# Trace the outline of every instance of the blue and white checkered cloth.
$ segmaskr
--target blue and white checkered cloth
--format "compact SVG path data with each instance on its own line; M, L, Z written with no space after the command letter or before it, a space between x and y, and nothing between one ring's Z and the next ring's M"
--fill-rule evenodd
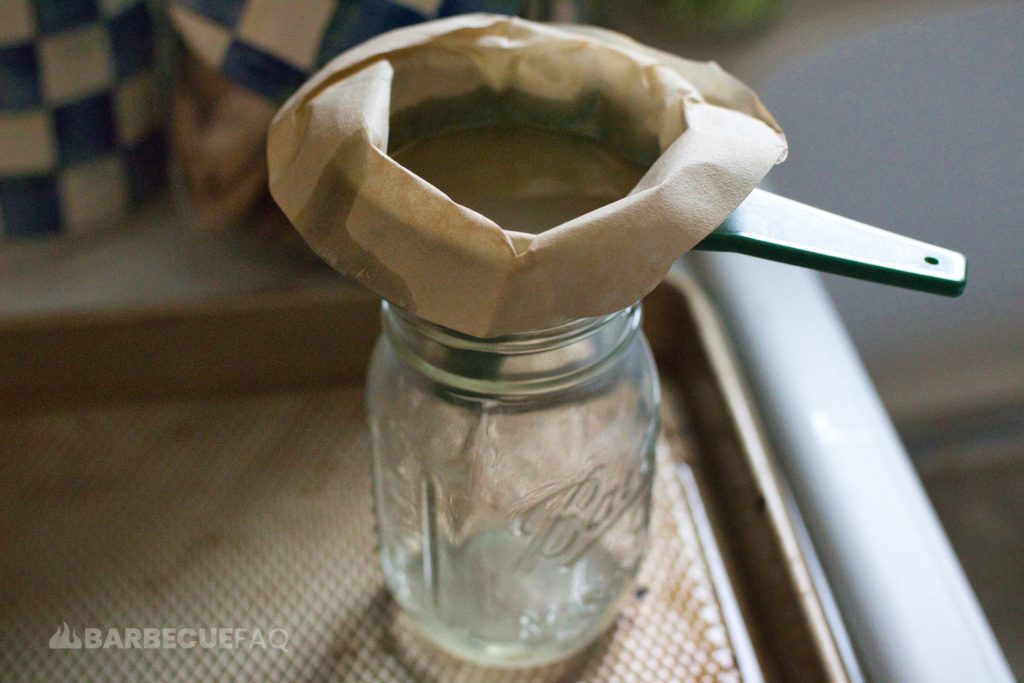
M191 49L205 62L234 82L275 101L282 101L321 66L344 50L385 31L435 18L471 12L517 13L522 2L516 0L172 0L171 15L174 25Z
M163 144L154 70L153 29L147 6L142 0L0 0L0 236L14 237L83 231L131 206L163 181Z

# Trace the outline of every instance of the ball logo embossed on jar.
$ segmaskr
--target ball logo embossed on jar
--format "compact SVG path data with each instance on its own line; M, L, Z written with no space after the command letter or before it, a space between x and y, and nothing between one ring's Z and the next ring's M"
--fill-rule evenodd
M608 476L604 465L597 465L588 471L583 478L575 481L550 485L528 496L514 510L515 532L533 538L516 564L516 570L528 571L542 558L561 561L564 567L570 567L591 548L594 543L638 501L642 498L645 490L645 478L639 470L629 471L623 481L614 481Z

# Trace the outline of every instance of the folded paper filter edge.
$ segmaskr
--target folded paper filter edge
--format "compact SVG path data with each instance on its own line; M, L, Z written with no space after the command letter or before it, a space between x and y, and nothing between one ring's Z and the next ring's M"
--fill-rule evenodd
M299 89L276 114L269 130L267 158L270 169L270 191L293 223L301 208L296 208L312 196L299 190L303 182L295 182L295 175L323 170L331 159L321 156L321 169L297 168L310 123L309 104L329 89L382 62L386 64L387 80L395 77L391 59L406 51L426 48L434 41L461 33L463 40L489 31L514 44L514 32L527 31L527 37L542 35L553 38L596 41L602 48L630 58L641 68L666 65L691 87L698 97L686 102L682 133L662 150L662 154L688 132L702 125L700 109L723 109L749 119L742 127L744 135L729 146L745 144L757 152L749 155L758 168L753 172L737 162L738 179L748 194L773 165L786 159L787 147L784 132L752 91L713 62L691 62L640 44L627 37L602 29L556 25L542 25L501 15L474 14L455 17L388 32L338 56ZM384 132L383 139L366 136L366 145L385 163L410 175L435 193L438 200L452 204L469 217L471 223L502 234L507 248L499 275L500 280L485 310L476 310L478 323L470 333L505 331L501 323L502 311L509 306L506 297L514 286L513 280L536 263L536 250L584 224L595 211L613 212L646 193L657 194L661 183L637 191L651 172L651 167L630 194L599 209L562 223L534 236L507 231L490 219L454 201L437 187L398 164L387 154L387 132L389 124L386 118L378 125ZM312 248L336 267L339 259L330 257L300 229ZM742 201L743 196L732 206L719 208L723 218ZM657 284L656 280L641 287L649 292ZM412 294L412 308L418 308L417 294ZM586 311L587 316L611 311ZM715 228L703 226L704 236ZM329 228L349 231L345 225ZM690 241L689 249L703 236ZM723 116L710 125L720 125ZM387 94L390 103L390 79Z

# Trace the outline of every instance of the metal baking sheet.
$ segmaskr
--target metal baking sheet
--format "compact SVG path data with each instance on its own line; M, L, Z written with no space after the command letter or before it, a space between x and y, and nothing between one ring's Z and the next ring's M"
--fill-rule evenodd
M144 314L26 320L0 327L0 401L0 670L5 680L144 680L559 681L846 680L844 665L823 615L736 368L709 306L691 282L676 276L648 298L646 330L658 357L665 393L651 542L637 585L611 630L584 653L555 666L523 671L486 670L454 660L421 641L406 625L386 590L377 564L369 490L361 378L377 328L376 301L352 291L325 290L300 297L270 296L181 311L156 310Z

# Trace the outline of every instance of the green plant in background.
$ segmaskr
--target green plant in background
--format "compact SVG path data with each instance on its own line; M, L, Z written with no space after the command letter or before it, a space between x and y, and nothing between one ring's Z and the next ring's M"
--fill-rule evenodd
M728 32L757 26L771 18L783 4L785 0L647 0L649 5L662 11L674 13L675 18L689 22L694 28L717 32Z

